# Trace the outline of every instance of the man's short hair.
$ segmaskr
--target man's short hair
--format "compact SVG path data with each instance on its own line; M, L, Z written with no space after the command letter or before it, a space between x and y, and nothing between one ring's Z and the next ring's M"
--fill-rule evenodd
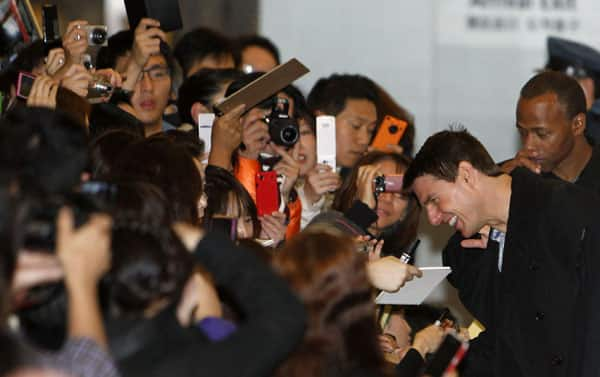
M235 69L202 69L185 80L179 89L177 103L179 114L183 123L195 124L195 120L191 116L191 109L194 103L200 102L206 107L210 109L212 105L210 102L212 97L220 90L222 84L229 81L232 82L238 79L243 74Z
M572 120L577 114L586 114L586 100L583 90L577 81L563 73L555 71L543 71L532 78L521 88L520 96L525 99L531 99L547 93L555 93L559 103L563 106L567 119Z
M218 60L230 56L236 62L235 49L231 41L226 37L215 31L205 28L197 28L186 33L175 45L174 54L177 61L183 70L185 76L193 66L198 62L209 57L213 57Z
M345 109L347 100L350 99L367 100L377 106L378 102L377 90L375 84L368 78L360 75L338 74L334 74L329 77L320 79L314 86L307 97L307 103L310 110L314 113L320 111L330 115L336 116Z
M238 53L240 57L244 49L248 47L255 46L262 48L269 52L273 57L277 65L281 64L280 63L280 54L278 49L274 43L270 40L262 36L256 35L249 36L239 37L237 44L238 46Z
M430 136L419 151L407 170L404 175L403 184L404 189L411 189L415 179L421 176L430 175L436 178L450 182L454 182L457 176L459 163L465 160L478 170L489 176L497 176L503 173L489 154L483 145L478 140L462 127L459 128L442 131Z
M124 30L116 33L109 38L106 46L101 47L98 52L96 63L98 69L112 68L113 69L116 67L117 59L127 54L132 48L134 41L134 34L132 30Z

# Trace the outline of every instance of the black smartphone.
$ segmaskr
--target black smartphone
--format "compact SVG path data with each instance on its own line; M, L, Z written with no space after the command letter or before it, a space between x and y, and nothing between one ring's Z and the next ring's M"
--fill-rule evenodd
M435 354L430 358L426 364L424 376L439 377L454 370L462 360L468 350L469 344L468 342L463 342L451 334L447 334L442 343Z
M58 17L58 13L56 5L52 4L47 4L42 7L43 19L43 41L45 44L52 43L61 38L59 28Z
M160 28L165 32L169 32L178 30L182 28L182 20L178 1L168 0L125 0L125 6L130 27L132 30L136 28L142 18L150 18L158 20L161 24Z
M35 78L33 74L25 72L20 72L18 78L17 85L17 89L16 96L22 99L27 99L31 91Z

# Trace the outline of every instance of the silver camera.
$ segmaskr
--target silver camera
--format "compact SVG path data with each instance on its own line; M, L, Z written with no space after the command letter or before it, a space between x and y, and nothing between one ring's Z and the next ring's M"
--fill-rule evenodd
M103 25L87 25L83 28L86 30L88 38L88 44L91 46L106 46L108 39L108 30L107 26Z

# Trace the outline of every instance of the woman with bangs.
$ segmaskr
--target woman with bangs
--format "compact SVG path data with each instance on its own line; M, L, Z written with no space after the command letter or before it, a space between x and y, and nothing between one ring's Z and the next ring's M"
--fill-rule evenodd
M379 176L403 175L411 161L408 157L399 154L375 151L363 156L345 179L334 200L332 209L346 214L351 213L361 213L361 216L353 216L350 220L361 220L360 226L369 234L376 238L384 241L382 255L392 255L399 257L416 240L420 213L420 209L415 199L402 193L382 192L375 195L374 179Z

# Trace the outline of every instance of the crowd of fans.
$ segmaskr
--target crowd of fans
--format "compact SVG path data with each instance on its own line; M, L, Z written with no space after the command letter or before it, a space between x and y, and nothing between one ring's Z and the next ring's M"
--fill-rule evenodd
M553 337L517 331L523 326L539 326L510 316L502 304L512 303L502 291L537 289L538 282L514 274L516 249L528 256L523 269L563 271L544 257L526 253L533 246L516 243L509 225L488 213L508 215L508 204L500 195L512 174L516 183L524 166L550 182L571 181L592 193L600 188L598 153L586 136L586 99L579 83L563 73L546 71L535 76L523 87L517 107L517 127L524 145L515 158L497 166L468 132L456 130L434 135L412 161L415 125L411 115L374 81L360 74L335 74L319 79L307 95L291 84L250 109L243 105L215 118L209 141L199 137L199 117L213 112L213 106L281 63L278 48L265 37L253 36L233 40L204 27L187 32L171 47L157 20L143 19L135 29L115 32L88 65L89 46L83 19L70 22L59 48L48 49L39 39L22 47L0 74L2 113L0 127L0 376L421 376L447 336L468 345L469 335L454 319L438 321L443 309L424 306L375 306L377 291L396 292L423 272L401 257L415 244L422 210L435 226L445 222L458 230L444 250L444 263L454 269L449 279L484 330L459 368L443 368L446 376L594 375L598 370L567 358L579 340L564 342L565 352L552 356L552 366L568 365L581 374L556 374L529 357L530 335L559 349ZM318 161L316 116L335 116L336 169ZM280 107L298 126L299 138L291 147L274 143L266 117ZM385 115L405 121L408 127L400 143L377 149L370 146ZM278 178L277 211L263 213L257 188L262 173L273 171ZM375 190L374 181L385 176L404 176L404 190ZM544 319L549 332L573 324L552 319L551 309L532 309L538 323ZM561 299L592 289L575 275L565 275L570 284ZM35 76L29 93L23 97L19 83L22 71ZM575 261L557 258L570 266L592 266L593 254ZM578 350L587 357L597 342L592 336ZM509 273L530 282L528 287L501 279ZM550 194L537 208L548 208L559 196ZM113 88L107 93L94 93L101 82ZM572 206L584 210L591 202L581 199ZM591 310L582 312L581 323L589 324ZM592 324L568 334L595 330ZM489 203L506 203L497 212ZM584 299L572 303L589 309ZM512 217L518 203L509 202ZM549 224L547 231L562 234Z

